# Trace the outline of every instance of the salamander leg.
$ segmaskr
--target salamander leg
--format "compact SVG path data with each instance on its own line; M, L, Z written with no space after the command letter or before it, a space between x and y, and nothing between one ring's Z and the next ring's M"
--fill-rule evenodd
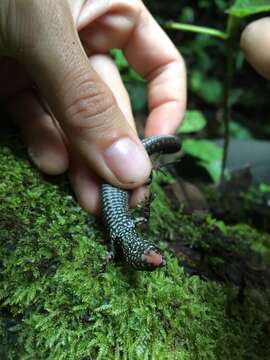
M168 167L169 168L176 165L177 164L178 164L182 161L177 159L174 161L173 161L161 164L157 164L154 168L155 171L159 171L163 173L165 175L166 175L166 171Z
M142 216L140 217L138 217L133 220L135 225L137 225L144 224L148 222L148 219Z
M107 261L109 262L115 260L116 256L116 252L114 242L112 239L109 244L109 251L107 257Z
M142 203L140 204L140 208L142 212L142 216L138 217L135 220L134 218L134 222L137 226L137 224L148 224L150 218L151 208L151 204L155 197L155 194L151 192L147 199Z

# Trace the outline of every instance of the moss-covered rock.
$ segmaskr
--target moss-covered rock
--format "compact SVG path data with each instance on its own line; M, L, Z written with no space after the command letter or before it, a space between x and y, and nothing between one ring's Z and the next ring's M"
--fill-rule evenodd
M230 254L233 250L244 256L249 250L257 253L267 267L269 259L265 257L270 241L268 234L261 234L245 225L229 227L208 217L202 220L173 211L169 208L161 190L152 208L151 224L148 236L162 241L160 245L167 253L168 267L152 273L137 272L105 262L107 250L102 226L82 211L71 195L71 192L64 178L56 183L46 180L31 166L16 139L11 137L7 141L1 140L0 161L0 241L1 245L0 306L0 359L9 359L182 359L270 359L269 329L270 311L268 289L259 290L251 286L247 289L240 302L238 287L226 282L220 283L197 276L188 276L179 262L166 247L170 239L182 239L191 246L204 249L209 256L212 244L217 248L221 245ZM213 266L222 266L228 259L215 254L210 259ZM224 244L224 239L231 238L231 243Z

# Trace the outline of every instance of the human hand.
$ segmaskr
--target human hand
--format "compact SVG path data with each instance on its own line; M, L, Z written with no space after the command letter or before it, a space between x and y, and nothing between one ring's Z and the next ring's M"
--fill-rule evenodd
M181 121L185 109L186 95L185 69L183 60L173 45L151 16L141 1L137 0L41 0L0 0L0 52L3 56L0 60L0 83L5 85L0 88L0 95L9 98L9 108L16 123L19 127L31 158L40 170L48 174L60 174L68 169L70 179L79 202L84 209L91 213L97 212L99 207L99 191L101 179L123 188L132 189L142 185L148 177L151 169L150 161L137 135L128 96L115 65L107 53L113 48L121 48L130 64L148 82L148 100L150 112L145 129L145 136L173 133Z
M270 80L270 17L265 17L250 23L244 30L241 37L241 46L246 55L247 59L257 72L266 78Z

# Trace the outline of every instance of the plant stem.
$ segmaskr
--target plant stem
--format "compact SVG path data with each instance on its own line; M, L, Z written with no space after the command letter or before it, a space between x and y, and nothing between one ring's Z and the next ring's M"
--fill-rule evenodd
M230 139L229 128L231 114L230 93L232 85L234 73L234 50L235 44L234 39L234 35L238 26L238 19L230 14L227 23L227 27L226 31L227 37L226 49L227 47L226 56L226 60L225 67L226 67L224 83L224 91L223 106L224 108L223 119L225 131L224 132L224 138L223 155L222 162L221 177L220 181L224 181L228 154L229 142Z
M170 21L165 23L164 26L165 27L169 29L179 30L184 31L202 34L206 34L212 36L217 37L223 40L227 40L229 35L225 32L211 28L200 26L193 25L182 23L174 22Z
M228 153L229 143L229 126L231 114L230 93L232 85L234 73L234 50L235 46L234 35L235 34L239 24L239 19L232 15L229 15L227 22L226 32L206 27L187 24L175 22L170 21L165 23L164 26L169 29L172 29L210 35L226 41L226 59L225 66L226 70L225 72L224 87L223 91L224 95L223 100L223 119L225 131L224 134L224 140L223 153L221 173L221 177L220 181L224 181Z

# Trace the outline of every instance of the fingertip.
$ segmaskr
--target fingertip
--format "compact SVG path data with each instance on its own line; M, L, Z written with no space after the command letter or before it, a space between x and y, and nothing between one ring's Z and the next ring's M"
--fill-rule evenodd
M151 163L149 157L146 152L142 144L137 143L133 140L127 137L119 139L107 148L104 153L104 158L106 163L118 180L121 183L125 186L129 186L134 187L143 184L149 176L151 171Z
M248 61L254 68L257 72L266 78L270 79L270 41L270 17L266 17L261 19L254 21L247 25L241 35L240 45L245 54Z
M69 165L68 153L63 133L56 120L50 112L48 112L40 98L36 93L31 90L26 90L11 99L8 105L13 120L20 130L22 136L27 148L28 154L33 163L43 172L49 175L58 175L66 171Z
M28 150L28 154L33 163L37 166L39 170L49 175L59 175L65 172L68 168L69 162L67 153L65 149L53 149L51 143L48 147L43 149L36 146L30 145L27 150Z
M186 101L181 102L178 99L174 101L170 101L159 106L152 110L147 120L145 131L145 137L151 136L158 135L170 135L174 134L177 129L181 124L183 120L185 112L186 106Z
M83 210L90 214L99 216L101 212L101 209L99 201L99 189L94 190L93 188L84 188L76 194L76 197L79 203Z
M99 215L101 211L100 200L100 182L96 175L90 172L86 166L86 165L78 161L75 165L74 161L69 171L69 177L74 191L77 199L80 205L86 212L90 214Z
M133 209L134 208L141 205L142 206L147 202L150 196L150 189L149 185L143 185L145 186L141 186L133 191L131 197L130 201L130 205Z

